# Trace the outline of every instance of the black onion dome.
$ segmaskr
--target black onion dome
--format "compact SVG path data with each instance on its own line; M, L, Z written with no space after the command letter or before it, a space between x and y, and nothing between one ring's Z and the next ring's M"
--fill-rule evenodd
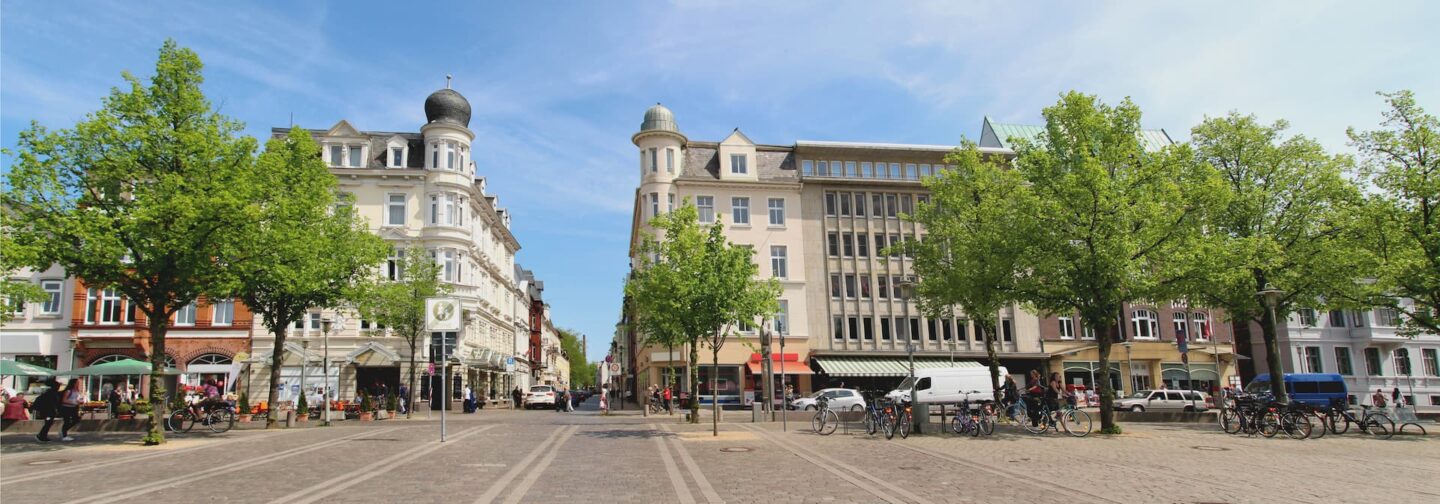
M471 117L471 107L467 99L453 89L445 88L432 93L425 101L424 108L428 124L439 122L456 124L467 128Z

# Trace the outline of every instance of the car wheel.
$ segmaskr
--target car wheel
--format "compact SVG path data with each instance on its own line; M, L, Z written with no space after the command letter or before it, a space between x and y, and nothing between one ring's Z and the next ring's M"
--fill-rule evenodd
M1192 413L1196 410L1191 406L1185 406L1183 410L1183 411L1188 413Z
M1140 405L1136 405L1131 407L1131 411L1137 413L1142 413L1144 412L1144 408Z
M856 404L850 408L850 411L854 412L858 412L863 410L864 408L862 405Z
M809 405L804 408L805 411L815 411L816 409L817 408L813 405Z

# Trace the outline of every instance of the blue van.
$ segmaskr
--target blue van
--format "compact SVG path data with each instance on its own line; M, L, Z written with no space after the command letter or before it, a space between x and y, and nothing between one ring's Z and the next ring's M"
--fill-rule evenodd
M1326 407L1333 401L1337 401L1341 404L1348 404L1348 393L1346 383L1341 375L1333 373L1286 373L1284 377L1287 393L1290 397L1294 401L1317 407ZM1246 387L1246 391L1253 394L1260 393L1268 393L1270 389L1270 377L1268 373L1259 375Z

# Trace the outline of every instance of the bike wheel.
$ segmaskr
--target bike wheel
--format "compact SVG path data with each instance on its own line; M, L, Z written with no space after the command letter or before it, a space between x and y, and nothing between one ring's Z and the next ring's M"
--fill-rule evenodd
M1280 420L1278 414L1271 412L1267 412L1261 416L1258 426L1260 434L1267 438L1272 438L1280 431Z
M1387 415L1381 414L1373 414L1365 417L1366 427L1368 427L1369 433L1374 436L1381 439L1390 439L1396 434L1396 427L1393 421Z
M1021 420L1021 424L1026 430L1032 434L1043 434L1049 429L1049 422L1045 417L1050 414L1046 411L1042 410L1042 416L1037 420L1031 421L1033 420L1027 417Z
M982 433L982 429L980 425L980 420L975 417L969 417L969 433L971 437L977 437Z
M887 440L892 439L896 431L896 423L895 418L891 415L884 415L881 420L882 424L881 426Z
M1286 434L1293 439L1302 440L1310 437L1313 427L1308 415L1301 413L1288 413L1281 416L1282 425Z
M867 435L873 436L877 431L877 423L875 419L875 415L868 411L864 418L864 424Z
M194 418L185 411L177 411L170 414L166 421L169 428L172 432L179 433L185 433L190 431L194 423Z
M211 431L215 433L224 433L232 428L235 420L234 414L229 409L220 409L210 412L208 418L208 426Z
M823 435L829 435L834 433L840 423L840 420L836 411L827 409L824 413L826 417Z
M1060 424L1066 433L1074 437L1085 437L1091 432L1092 426L1092 421L1090 416L1086 411L1075 409L1071 409L1062 413Z
M1341 435L1347 433L1351 423L1347 417L1343 414L1339 414L1337 415L1331 415L1328 422L1330 433Z
M1317 439L1322 438L1325 436L1328 429L1327 424L1329 417L1318 412L1313 412L1307 416L1310 416L1311 421L1314 426L1311 435Z
M908 438L913 422L913 418L911 413L907 411L901 418L897 428L902 439Z
M1241 430L1242 424L1238 413L1232 409L1227 409L1220 415L1220 424L1222 431L1223 431L1229 434L1236 434Z
M818 434L824 435L823 431L825 428L826 416L824 415L824 411L818 411L812 418L812 430Z
M965 433L965 424L961 416L956 416L952 417L952 421L950 423L952 432L958 435Z
M981 432L983 434L987 436L992 435L994 431L996 422L994 418L986 416L981 418L978 428Z

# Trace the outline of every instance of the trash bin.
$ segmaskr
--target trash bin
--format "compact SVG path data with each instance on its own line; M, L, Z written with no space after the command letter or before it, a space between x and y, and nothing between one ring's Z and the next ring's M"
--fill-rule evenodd
M287 429L293 427L296 422L296 411L292 409L288 410L285 410L284 417L284 425Z

